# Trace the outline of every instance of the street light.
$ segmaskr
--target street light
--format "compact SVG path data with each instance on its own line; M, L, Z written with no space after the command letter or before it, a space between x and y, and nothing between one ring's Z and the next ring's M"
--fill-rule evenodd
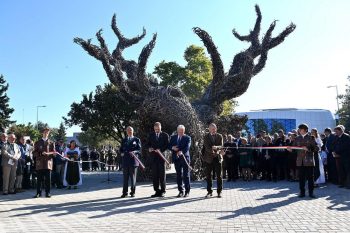
M327 88L335 88L336 90L336 96L337 104L337 108L338 112L337 110L338 122L339 120L339 109L340 111L339 104L339 97L338 86L336 85L330 85L332 86L327 86ZM337 122L337 119L336 120Z
M37 106L37 130L39 130L38 126L39 112L39 108L44 108L47 106L45 105L40 105L42 106Z

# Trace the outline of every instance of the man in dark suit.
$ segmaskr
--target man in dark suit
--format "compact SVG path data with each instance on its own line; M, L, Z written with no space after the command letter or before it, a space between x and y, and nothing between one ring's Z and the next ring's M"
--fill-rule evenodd
M308 134L308 126L305 124L300 124L298 127L299 132L299 136L297 136L292 146L302 147L303 150L297 150L297 156L296 165L299 170L299 185L300 191L299 198L305 197L305 183L307 179L308 185L309 197L315 198L314 192L314 170L315 166L314 153L318 153L319 149L317 145L314 137ZM288 151L292 151L290 148Z
M348 134L344 133L345 129L344 125L339 125L334 129L336 136L335 144L334 148L334 152L333 153L339 157L339 180L340 182L339 187L343 188L342 187L350 189L350 137Z
M166 164L164 160L160 157L159 153L164 153L165 150L167 150L169 142L169 135L166 133L161 131L161 123L157 121L154 125L154 132L150 133L148 140L148 148L151 160L151 165L153 181L153 186L155 194L150 197L164 197L166 186Z
M45 187L46 197L49 198L51 197L50 191L51 189L51 173L53 166L53 158L56 154L55 149L55 145L49 138L50 128L44 128L42 134L43 132L43 137L34 144L34 148L33 155L36 161L37 179L37 192L34 198L41 197L43 183Z
M134 129L130 126L128 126L126 130L127 134L127 138L126 136L122 141L120 148L120 152L122 157L123 171L123 189L122 193L121 198L125 198L127 196L128 192L128 182L130 178L131 180L131 189L130 196L135 198L136 184L137 171L139 164L139 162L133 157L135 156L140 157L141 153L141 143L140 139L134 136Z
M172 160L174 163L177 176L177 182L179 193L177 197L188 197L190 192L190 170L187 164L190 164L190 154L189 152L191 144L191 137L185 134L185 128L182 124L177 127L177 135L172 135L170 139L169 148L172 152ZM185 193L184 195L183 182L185 186Z
M217 190L218 198L222 197L223 182L222 173L222 157L225 151L220 149L223 145L223 138L221 134L217 133L217 127L213 122L209 126L209 133L204 136L204 153L203 158L207 184L207 192L208 192L206 196L207 198L212 196L212 173L214 169L217 177Z
M226 163L228 175L228 182L231 181L236 181L236 180L238 177L238 167L239 161L237 145L234 141L234 139L232 135L230 133L228 136L228 141L224 143L224 147L228 147L227 148L225 151ZM238 160L237 158L238 156Z
M324 130L324 133L326 137L326 141L325 145L327 156L327 165L328 181L334 184L338 184L339 182L337 169L336 162L336 158L334 158L333 153L334 149L334 145L337 137L336 136L329 127Z

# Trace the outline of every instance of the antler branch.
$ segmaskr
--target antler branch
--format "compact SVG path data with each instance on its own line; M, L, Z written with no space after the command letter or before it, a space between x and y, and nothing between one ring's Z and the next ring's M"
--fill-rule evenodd
M249 48L235 55L232 64L228 73L225 77L221 78L223 71L222 62L214 44L212 41L210 36L203 30L196 28L194 30L197 35L201 38L211 57L214 70L216 67L220 74L213 72L213 80L206 90L202 97L201 102L206 104L219 111L222 109L216 106L221 105L223 101L237 97L244 93L247 89L253 76L257 74L264 68L267 59L268 51L283 42L286 37L295 30L296 26L292 23L281 33L276 37L272 38L272 33L276 25L276 21L272 22L261 41L259 40L259 36L261 28L261 23L262 17L260 9L256 4L255 9L257 16L255 25L248 35L241 36L234 28L232 31L234 36L241 41L246 41L252 44ZM258 63L254 64L254 59L259 57Z
M121 32L117 26L115 13L112 18L111 27L118 39L118 42L116 47L111 54L105 41L102 35L102 29L97 32L96 36L99 43L99 46L92 44L91 39L87 40L84 40L80 38L75 38L74 42L80 45L90 55L94 57L101 62L111 82L119 88L123 93L132 92L136 99L144 93L150 88L150 84L146 74L146 67L148 59L155 45L156 39L156 35L155 33L152 39L143 49L139 57L138 63L132 60L126 60L122 55L123 50L137 43L146 36L146 31L144 28L142 34L130 39L125 37ZM126 73L127 80L124 79L123 71Z

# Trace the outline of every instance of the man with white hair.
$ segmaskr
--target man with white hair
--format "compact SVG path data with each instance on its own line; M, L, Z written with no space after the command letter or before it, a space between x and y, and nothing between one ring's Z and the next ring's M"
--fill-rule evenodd
M191 137L185 134L185 126L180 124L177 128L177 134L171 136L169 146L169 148L172 152L172 160L174 163L177 176L177 182L179 194L178 193L177 197L188 197L190 192L190 170L188 164L190 164L190 154L189 152L191 144ZM185 195L184 193L183 182L185 187Z
M3 145L1 150L2 158L3 180L3 195L11 194L15 194L15 185L16 173L18 161L21 155L20 151L19 146L15 143L16 137L12 132L8 136L8 142Z

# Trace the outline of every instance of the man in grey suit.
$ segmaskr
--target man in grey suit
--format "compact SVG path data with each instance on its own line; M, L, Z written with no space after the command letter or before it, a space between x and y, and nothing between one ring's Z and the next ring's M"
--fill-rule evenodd
M1 150L2 158L3 180L3 195L11 194L15 194L15 183L17 166L18 160L20 157L20 151L19 146L15 143L16 137L12 132L8 136L8 142L3 145Z

